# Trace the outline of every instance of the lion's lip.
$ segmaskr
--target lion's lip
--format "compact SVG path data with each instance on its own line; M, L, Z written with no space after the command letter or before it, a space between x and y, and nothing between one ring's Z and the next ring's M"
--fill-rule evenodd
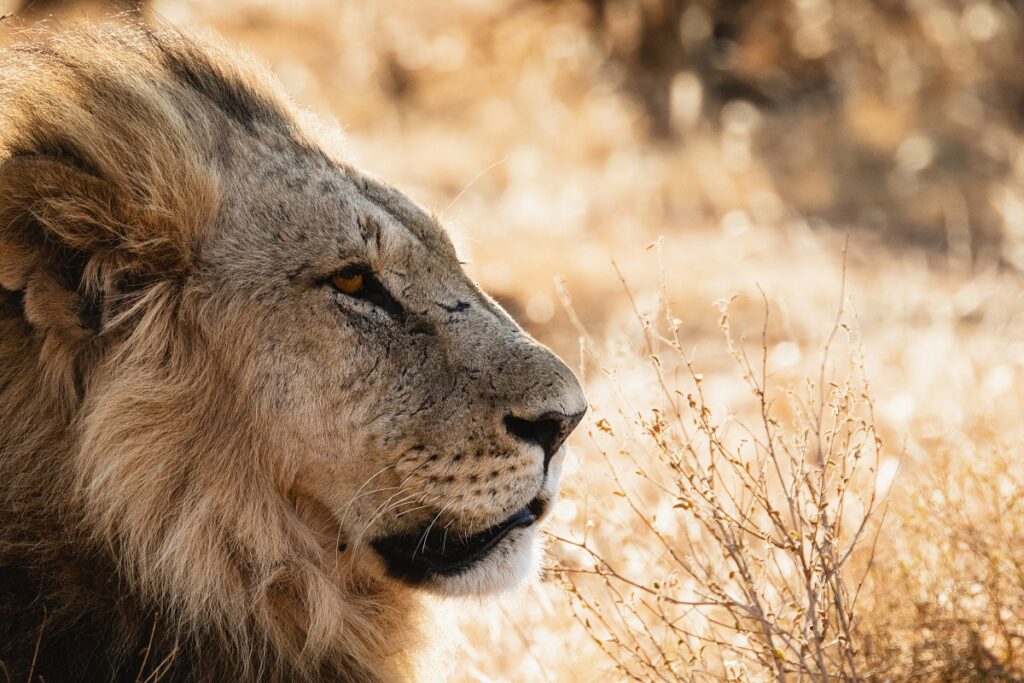
M467 537L462 537L431 525L415 533L402 534L383 537L372 542L373 547L385 561L392 576L415 584L437 575L452 575L467 569L481 560L501 542L513 530L531 526L542 516L546 505L545 501L538 497L499 523Z

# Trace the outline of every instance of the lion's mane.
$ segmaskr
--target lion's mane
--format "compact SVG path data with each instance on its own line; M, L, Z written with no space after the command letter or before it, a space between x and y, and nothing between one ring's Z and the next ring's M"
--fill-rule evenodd
M407 651L415 613L407 595L369 580L341 582L324 571L315 539L280 494L284 473L264 458L260 431L239 418L239 399L227 370L209 359L198 303L182 296L176 282L191 268L197 244L226 191L216 155L225 125L277 128L299 145L309 145L291 107L259 69L210 42L198 43L175 32L103 27L52 35L31 35L0 54L0 660L13 681L34 673L50 683L66 680L372 680L405 676L393 653Z

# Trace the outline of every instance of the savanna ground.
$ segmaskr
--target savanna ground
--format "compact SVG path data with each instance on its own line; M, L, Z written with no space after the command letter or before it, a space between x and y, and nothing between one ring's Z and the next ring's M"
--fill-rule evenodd
M267 61L297 101L343 123L354 159L437 210L451 230L472 274L534 334L578 368L593 407L573 442L564 498L553 515L550 566L538 584L510 598L452 607L452 648L438 664L456 681L870 678L901 681L1024 677L1024 430L1024 278L1024 33L1020 4L1002 0L912 2L799 0L674 2L670 0L282 2L156 0L146 11L176 25L212 29Z

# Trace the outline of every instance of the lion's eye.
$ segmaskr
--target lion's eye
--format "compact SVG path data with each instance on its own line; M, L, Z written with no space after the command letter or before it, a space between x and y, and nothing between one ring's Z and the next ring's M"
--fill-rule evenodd
M328 279L329 284L337 291L351 297L369 302L382 309L389 314L400 319L404 317L404 312L400 304L395 300L369 267L365 265L354 265L340 271Z
M357 296L364 287L365 281L365 275L362 273L351 273L353 274L340 273L332 277L332 284L336 289L345 294L352 296Z

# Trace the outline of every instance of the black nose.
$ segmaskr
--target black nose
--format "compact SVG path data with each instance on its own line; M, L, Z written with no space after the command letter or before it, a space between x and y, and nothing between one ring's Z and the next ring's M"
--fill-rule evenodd
M533 420L522 419L511 415L505 417L504 422L509 433L525 442L539 445L544 451L544 472L547 473L548 465L551 459L578 424L585 413L585 410L572 415L566 415L559 412L548 412Z

